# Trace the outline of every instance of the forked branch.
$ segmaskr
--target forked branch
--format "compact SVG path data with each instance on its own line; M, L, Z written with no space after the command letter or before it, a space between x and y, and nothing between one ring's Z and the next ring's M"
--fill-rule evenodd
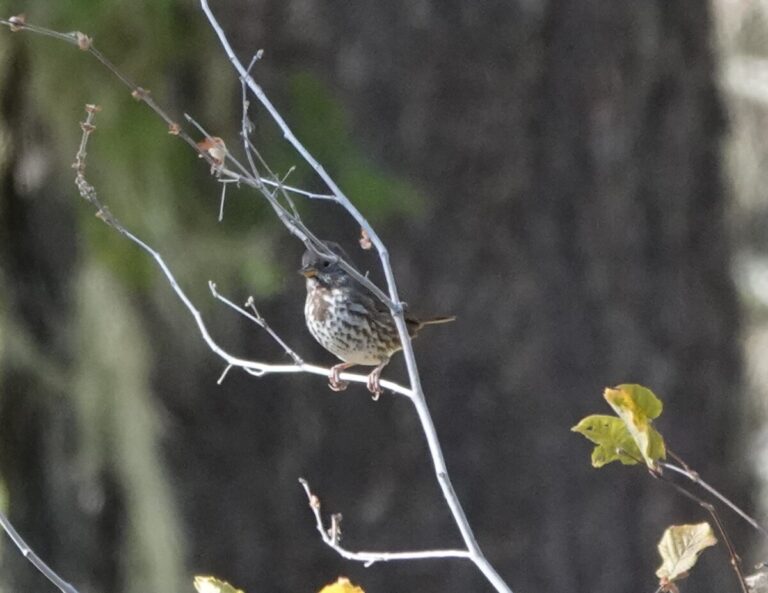
M351 551L340 545L341 533L341 514L331 515L331 526L327 529L324 524L321 512L321 503L319 498L311 492L308 482L301 477L299 481L307 496L309 505L315 518L317 530L321 536L323 542L343 557L347 559L362 562L368 567L377 562L450 558L457 558L470 559L470 553L466 550L454 550L450 549L413 551L405 552L389 552Z

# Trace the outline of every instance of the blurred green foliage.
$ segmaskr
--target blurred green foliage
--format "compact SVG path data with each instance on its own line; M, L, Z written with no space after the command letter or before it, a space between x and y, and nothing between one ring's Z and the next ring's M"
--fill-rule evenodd
M375 222L396 214L418 215L424 212L424 199L412 185L388 173L365 156L350 136L348 123L341 106L324 83L307 72L300 72L293 75L290 82L290 119L299 138L316 158L327 168L342 189L371 221Z
M121 222L163 252L182 284L206 274L205 265L215 272L218 283L243 283L261 295L276 291L283 262L276 261L269 246L278 231L271 212L257 195L228 190L224 223L216 223L220 190L203 165L182 142L166 133L165 125L92 58L59 41L25 33L12 36L5 32L0 38L0 46L6 50L9 43L23 43L30 80L27 98L49 132L61 185L75 196L69 169L77 144L84 103L96 103L103 107L89 150L88 177ZM240 90L238 81L194 4L174 0L123 2L117 0L75 1L29 0L22 8L29 21L63 31L80 30L92 37L96 46L138 85L151 90L153 97L179 121L189 112L213 134L223 137L232 151L239 153ZM350 198L375 222L394 215L422 213L424 200L410 184L392 175L366 158L351 138L343 109L326 84L308 72L297 72L286 78L284 115L299 138L335 178ZM81 246L96 256L132 289L147 290L158 278L152 261L105 226L92 223L92 212L82 207ZM254 141L278 176L296 166L289 183L325 191L252 101L258 126ZM4 14L14 14L10 1L0 1ZM261 234L260 249L253 250L253 234Z

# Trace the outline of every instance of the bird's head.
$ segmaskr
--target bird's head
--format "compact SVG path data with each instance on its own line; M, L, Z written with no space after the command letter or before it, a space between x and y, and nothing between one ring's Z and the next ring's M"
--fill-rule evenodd
M339 286L346 283L350 277L348 273L340 266L338 260L319 253L309 248L302 256L302 266L298 272L308 279L308 286L317 283L323 286L330 287ZM352 262L349 257L340 245L334 242L328 241L323 242L330 252L350 263Z

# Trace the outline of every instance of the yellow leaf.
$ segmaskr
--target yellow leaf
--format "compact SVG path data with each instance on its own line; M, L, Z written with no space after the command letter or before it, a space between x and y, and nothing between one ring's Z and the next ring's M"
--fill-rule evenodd
M194 576L194 584L195 588L198 593L243 593L243 591L235 588L228 583L211 576Z
M694 566L701 552L707 547L715 545L717 541L709 524L706 522L694 525L684 525L670 526L664 533L658 545L658 549L663 561L656 574L665 584L685 577L690 569Z
M363 589L354 585L345 577L339 577L337 581L324 587L319 593L365 593Z
M598 468L617 460L626 465L633 465L642 460L642 456L634 440L630 434L625 424L621 419L614 416L602 415L592 415L583 419L575 426L570 429L584 436L597 445L592 452L592 466Z
M663 438L651 425L651 420L660 415L663 407L662 403L651 390L639 385L624 384L613 388L607 388L604 393L605 399L624 423L647 465L652 468L656 466L656 461L667 457Z

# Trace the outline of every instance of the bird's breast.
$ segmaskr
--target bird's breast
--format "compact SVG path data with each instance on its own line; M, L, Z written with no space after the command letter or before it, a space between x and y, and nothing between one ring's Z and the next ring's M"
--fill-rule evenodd
M350 295L347 288L327 288L321 286L308 290L305 306L305 316L308 329L315 339L326 349L344 361L364 365L377 365L388 359L394 350L383 346L378 334L381 328L367 316L354 307L350 307Z

